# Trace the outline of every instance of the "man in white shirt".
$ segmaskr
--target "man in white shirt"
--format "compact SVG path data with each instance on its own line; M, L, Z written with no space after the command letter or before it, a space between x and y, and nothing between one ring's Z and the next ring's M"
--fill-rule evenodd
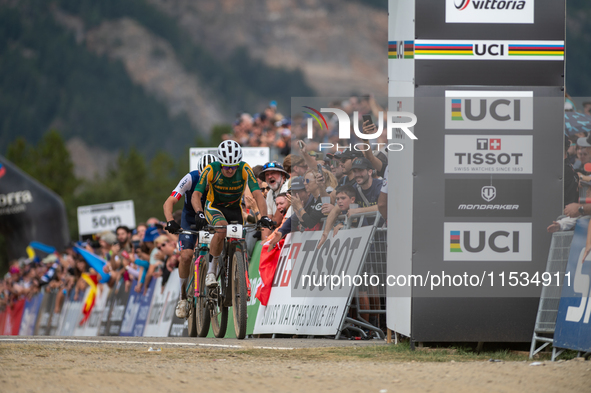
M278 162L274 161L265 164L259 175L259 178L267 183L270 188L266 198L268 216L277 223L280 223L282 219L282 214L277 211L277 207L275 201L275 199L279 194L287 192L288 188L287 180L290 176L288 172L284 170L283 166ZM271 230L267 229L263 229L262 234L263 239L270 235Z

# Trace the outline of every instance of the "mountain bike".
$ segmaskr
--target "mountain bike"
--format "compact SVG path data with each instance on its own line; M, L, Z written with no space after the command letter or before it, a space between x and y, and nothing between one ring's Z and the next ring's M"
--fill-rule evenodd
M196 232L184 230L183 232L191 234L199 234L199 252L196 256L191 267L190 281L187 285L187 296L190 304L189 321L189 334L192 338L196 336L205 337L208 333L210 324L216 338L224 338L227 330L228 308L232 307L236 338L241 339L246 337L247 315L247 303L250 299L251 293L250 281L248 275L248 261L243 233L244 228L253 228L260 230L260 225L250 224L243 225L231 223L227 225L207 226L205 231ZM216 229L226 229L226 235L216 277L219 285L209 288L205 287L205 278L208 268L209 259L208 254L210 242Z

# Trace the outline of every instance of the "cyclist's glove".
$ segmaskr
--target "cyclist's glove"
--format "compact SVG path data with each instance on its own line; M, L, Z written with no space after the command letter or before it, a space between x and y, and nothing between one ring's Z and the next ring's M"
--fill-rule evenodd
M201 211L196 213L195 218L195 230L198 231L202 230L202 229L208 225L208 222L203 212L202 213Z
M176 234L181 231L181 228L177 222L173 220L169 221L168 221L166 226L165 228L168 232L172 234Z
M258 223L261 227L271 229L274 227L273 222L269 217L265 216L263 216L258 222Z

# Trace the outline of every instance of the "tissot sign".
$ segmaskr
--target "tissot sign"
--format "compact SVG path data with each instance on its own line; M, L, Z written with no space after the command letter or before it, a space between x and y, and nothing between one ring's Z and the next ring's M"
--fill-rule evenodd
M517 174L531 174L533 169L532 159L533 155L533 137L529 135L518 136L512 135L445 135L445 173L494 173Z
M445 91L445 129L512 129L529 130L533 129L533 91Z
M534 0L446 0L445 17L447 23L500 23L523 24L534 24Z
M445 222L444 227L444 261L531 261L531 248L532 244L531 223L477 223L467 222L451 223Z

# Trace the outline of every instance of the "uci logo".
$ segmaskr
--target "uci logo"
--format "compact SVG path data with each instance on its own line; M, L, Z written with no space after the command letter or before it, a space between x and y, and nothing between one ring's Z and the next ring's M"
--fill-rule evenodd
M445 222L443 230L444 261L532 261L532 223L483 222L479 223L473 222Z
M473 54L476 56L504 56L508 52L506 44L473 44Z
M501 230L493 232L487 235L487 231L478 231L477 235L469 231L450 231L450 252L461 252L478 253L484 251L486 246L495 253L519 253L519 231L510 232Z
M481 121L487 118L502 122L509 121L521 121L521 99L490 99L486 98L478 99L452 99L452 104L451 121Z

